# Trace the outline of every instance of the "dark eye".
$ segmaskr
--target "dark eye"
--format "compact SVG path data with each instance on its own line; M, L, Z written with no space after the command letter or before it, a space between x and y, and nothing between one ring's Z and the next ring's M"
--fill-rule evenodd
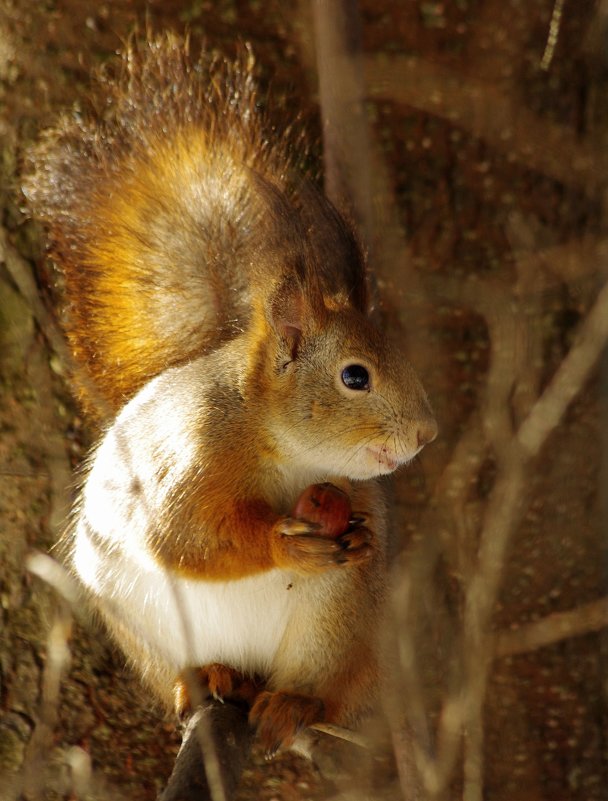
M342 372L341 377L343 384L348 388L354 390L365 390L369 389L369 374L367 369L361 365L353 364L345 367Z

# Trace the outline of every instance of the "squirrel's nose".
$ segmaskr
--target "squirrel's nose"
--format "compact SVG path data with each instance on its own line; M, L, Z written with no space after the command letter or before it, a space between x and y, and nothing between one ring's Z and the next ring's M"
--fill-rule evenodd
M438 426L436 420L430 416L429 418L419 422L418 426L417 435L418 446L421 448L425 445L431 443L437 437L438 431Z

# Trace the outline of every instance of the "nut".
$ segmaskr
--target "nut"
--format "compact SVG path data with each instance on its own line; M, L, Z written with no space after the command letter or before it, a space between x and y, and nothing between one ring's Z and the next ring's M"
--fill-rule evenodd
M321 536L336 538L347 531L352 512L349 496L342 490L330 483L326 482L309 486L301 493L292 510L293 517L315 523L319 526L317 533Z

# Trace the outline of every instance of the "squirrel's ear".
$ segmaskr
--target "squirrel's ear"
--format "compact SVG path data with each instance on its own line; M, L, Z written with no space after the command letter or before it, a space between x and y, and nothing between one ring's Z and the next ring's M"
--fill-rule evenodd
M296 358L303 330L311 322L313 313L304 292L295 280L291 279L282 282L273 294L270 305L269 313L270 323L280 340L284 342L292 360Z

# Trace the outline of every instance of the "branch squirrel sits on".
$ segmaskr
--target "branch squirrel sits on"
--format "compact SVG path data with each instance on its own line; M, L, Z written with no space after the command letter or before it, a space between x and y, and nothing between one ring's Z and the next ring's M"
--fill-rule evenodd
M47 226L50 255L62 274L67 301L66 329L78 368L74 377L85 409L106 411L107 428L84 469L83 484L65 540L67 560L101 618L149 687L167 704L188 705L185 671L196 666L201 681L216 696L245 696L267 756L293 744L300 730L319 721L351 727L371 705L378 687L380 622L387 579L385 503L377 478L409 462L436 434L436 424L422 386L405 358L370 321L365 260L352 228L295 163L303 145L291 129L277 130L262 109L248 49L232 63L210 57L190 58L188 43L170 35L127 47L120 76L99 75L96 110L63 116L34 149L23 189L34 215ZM307 487L329 481L347 493L354 515L335 537L293 511Z

